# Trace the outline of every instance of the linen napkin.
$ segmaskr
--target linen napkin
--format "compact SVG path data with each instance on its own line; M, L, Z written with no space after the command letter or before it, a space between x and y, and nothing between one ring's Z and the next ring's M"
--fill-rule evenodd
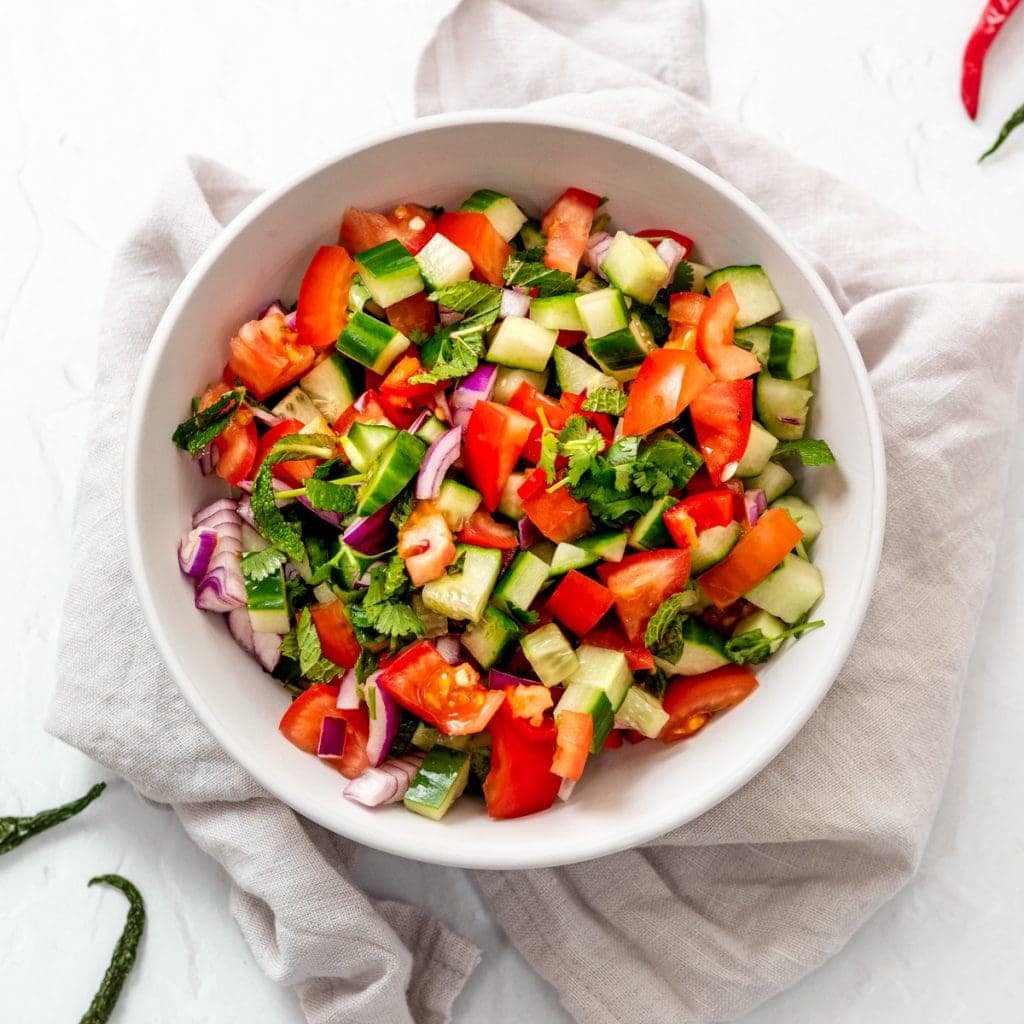
M1013 435L1024 310L1024 274L946 248L849 189L713 115L699 101L706 91L697 0L594 0L561 3L464 0L445 21L424 56L418 82L419 111L528 104L611 121L671 144L718 171L754 198L810 254L846 315L868 365L886 434L889 475L888 530L876 594L855 650L826 700L794 742L749 785L699 820L637 851L567 868L475 875L509 935L532 965L556 986L567 1009L585 1024L721 1021L733 1018L791 983L835 953L866 918L907 881L919 861L946 774L966 662L989 581L1005 488L1005 450ZM142 353L175 286L215 234L254 194L252 187L220 166L194 158L170 185L117 260L103 326L89 460L78 500L72 583L67 600L50 730L124 775L145 795L173 805L196 842L222 863L235 883L232 908L264 971L296 987L310 1022L441 1022L478 955L471 945L414 907L368 899L353 887L348 871L354 845L322 831L268 796L215 745L169 680L148 637L128 581L118 497L108 483L120 475L126 408ZM113 677L138 696L129 706L106 691Z

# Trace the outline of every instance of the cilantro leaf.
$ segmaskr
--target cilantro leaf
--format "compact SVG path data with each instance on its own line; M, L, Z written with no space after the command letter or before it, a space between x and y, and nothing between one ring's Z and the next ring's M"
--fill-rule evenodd
M539 296L545 297L569 293L576 290L576 279L563 271L550 268L540 262L524 259L528 255L533 255L533 249L528 251L510 256L503 270L503 276L508 287L537 288Z
M376 654L365 648L361 648L355 667L356 678L358 684L362 685L370 675L377 670L379 664L379 660Z
M200 455L209 445L227 427L238 408L244 400L245 388L237 388L224 394L207 408L197 412L190 418L178 425L172 435L172 440L178 447L188 451L194 457Z
M374 611L370 618L372 627L381 634L392 638L413 637L420 637L424 635L425 628L422 622L416 614L409 606L396 603L389 603L374 606Z
M297 575L286 580L285 586L288 605L295 612L316 602L313 588Z
M689 588L672 595L664 601L652 617L646 628L643 645L664 660L674 664L681 657L684 645L683 632L683 625L697 602L696 590Z
M356 497L352 488L346 485L314 478L310 478L305 481L306 496L315 509L339 514L344 516L354 511L356 504Z
M647 328L650 332L653 340L659 344L665 341L669 337L670 329L670 324L667 318L667 307L662 304L658 307L651 305L634 304L631 310Z
M834 455L826 442L818 439L804 438L780 443L771 455L773 459L783 456L794 455L799 457L804 466L817 466L834 464L836 460Z
M590 393L584 401L582 407L584 411L603 413L619 416L625 411L627 398L624 392L618 389L609 387L601 387Z
M578 485L584 474L592 468L596 457L604 447L604 437L597 429L588 427L586 420L582 416L574 415L569 417L566 425L558 435L558 445L560 453L568 459L568 466L566 476L571 486Z
M394 640L406 637L419 637L424 635L425 627L417 615L402 599L409 588L409 581L405 571L404 561L396 555L386 563L375 565L371 571L371 580L359 609L366 627Z
M682 489L704 462L695 448L680 439L661 438L642 450L638 456L633 468L632 477L634 486L643 493L658 497L662 497L674 489Z
M242 558L240 566L244 576L249 579L256 581L261 581L278 572L287 559L283 552L273 547L269 547L262 550L248 553Z
M729 639L725 645L726 654L735 664L762 663L769 657L773 646L791 636L798 636L807 631L823 627L825 623L822 619L798 624L771 638L765 636L761 629L748 630Z
M681 260L676 269L673 278L670 288L670 292L689 292L693 290L694 278L694 268L687 260Z
M371 571L371 581L365 595L364 606L386 602L406 589L408 581L405 571L404 562L401 557L395 556L385 563L375 565Z
M413 490L407 490L394 501L389 516L389 520L396 529L401 529L405 524L416 505L416 501Z
M557 435L553 431L545 430L541 438L541 452L538 462L538 468L542 469L546 474L548 484L552 484L556 476L556 462L559 448Z

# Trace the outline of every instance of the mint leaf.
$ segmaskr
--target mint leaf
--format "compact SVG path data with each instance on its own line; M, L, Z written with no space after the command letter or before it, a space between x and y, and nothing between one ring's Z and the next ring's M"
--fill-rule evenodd
M730 638L725 645L726 654L735 664L761 663L768 659L774 645L791 636L798 636L807 631L825 626L823 619L795 625L776 636L769 638L759 629L749 630Z
M473 281L464 281L441 286L429 294L429 299L456 311L465 313L469 316L477 316L487 313L493 308L496 315L501 303L501 289L485 283Z
M301 672L305 676L311 668L318 663L322 656L320 640L308 608L302 610L299 616L296 628L298 659Z
M178 425L172 435L172 440L178 447L188 451L194 457L200 455L209 445L227 427L235 413L244 400L245 388L237 388L224 394L207 408L197 412L187 420Z
M546 297L573 292L576 288L576 279L563 271L550 268L541 263L523 258L534 253L531 249L525 252L510 256L503 271L503 276L508 286L529 289L537 288L539 296Z
M339 514L344 516L354 511L356 504L356 497L351 487L347 485L311 478L305 482L306 496L315 509Z
M256 581L261 581L278 572L287 560L283 552L273 547L269 547L262 550L248 553L242 558L240 566L244 576L249 579Z
M466 376L475 370L483 353L482 333L485 328L470 328L466 334L457 333L462 324L440 329L434 336L438 343L436 357L429 369L410 378L410 384L442 384L448 381Z
M834 464L837 460L826 442L818 439L806 438L780 443L771 455L773 459L789 455L795 455L799 457L803 465L812 467L817 466Z
M590 393L583 403L582 410L592 412L605 413L617 416L622 415L625 410L627 398L624 392L616 388L606 387L601 387Z
M697 603L696 590L688 588L671 596L664 601L652 617L646 628L643 645L664 660L674 664L681 657L684 645L682 629L684 623Z

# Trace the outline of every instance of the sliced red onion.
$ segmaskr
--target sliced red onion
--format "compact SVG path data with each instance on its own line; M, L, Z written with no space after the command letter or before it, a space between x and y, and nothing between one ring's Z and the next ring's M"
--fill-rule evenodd
M686 257L686 250L674 239L666 237L656 247L656 251L668 268L666 280L671 281L679 264Z
M397 732L401 717L401 711L396 701L379 683L381 673L377 671L367 678L364 684L365 701L370 712L369 735L366 744L366 753L372 766L379 766L385 759Z
M356 673L354 669L348 669L343 676L339 685L339 692L336 704L337 709L350 710L357 709L361 703L359 695Z
M447 422L452 422L452 412L445 394L443 390L438 390L435 394L435 402L439 418Z
M242 649L257 659L266 671L272 672L280 660L281 637L276 634L254 632L247 607L237 607L226 613L230 633Z
M244 494L238 501L237 511L240 518L251 528L255 530L255 519L251 503L251 499L248 494Z
M280 300L275 300L266 306L257 314L256 319L261 320L272 313L276 313L283 316L286 315L286 311Z
M471 373L465 377L453 393L451 405L456 409L464 408L471 409L481 400L488 400L492 397L497 376L498 365L489 363L482 363Z
M370 767L345 787L344 797L368 807L375 807L399 801L403 798L412 780L423 761L423 754L409 754L386 760L378 767Z
M563 801L567 801L571 796L578 781L568 778L563 778L558 791L558 798Z
M450 326L459 322L464 318L465 313L457 311L443 305L439 305L439 320L441 326Z
M451 665L457 665L461 660L461 643L457 636L451 634L437 637L434 643L435 648L440 656Z
M453 410L452 419L454 426L464 430L468 424L473 412L472 408L459 408Z
M207 572L218 540L218 534L214 529L200 527L194 529L179 541L178 552L178 558L181 571L188 576L199 579Z
M285 315L285 323L289 330L297 330L297 309Z
M743 496L746 520L748 526L753 527L757 522L760 517L767 509L767 502L765 492L761 489L755 489L744 492Z
M584 261L588 267L601 277L605 277L600 268L600 264L604 259L611 245L612 237L608 232L600 231L590 236L584 257Z
M238 559L234 558L237 576L224 565L212 567L204 577L197 588L194 605L200 610L216 612L226 612L246 604L244 580L238 567Z
M298 502L315 515L330 525L340 529L344 517L339 513L315 508L310 501L304 494L298 497Z
M408 428L408 432L415 434L420 430L430 418L431 414L429 410L423 409L417 416L413 422Z
M416 499L430 499L438 497L445 475L461 454L462 428L457 426L448 430L429 447L424 457L416 482L415 495Z
M209 476L214 470L219 461L219 451L215 446L211 444L204 449L197 458L197 463L203 476Z
M344 718L326 715L322 722L317 751L317 756L322 759L332 761L340 761L343 754L347 733L347 722Z
M233 500L229 498L221 498L193 514L192 523L193 527L201 526L218 514L224 512L237 513L237 503Z
M197 608L208 611L228 612L247 603L244 579L240 569L241 533L241 519L237 510L237 503L230 499L219 499L193 515L193 528L215 531L217 542L204 574L197 587L195 602Z
M530 309L530 298L528 294L523 294L512 289L502 289L502 294L499 312L499 317L528 317Z
M518 533L520 548L527 549L542 540L543 536L534 524L529 518L524 516L518 522Z
M380 553L389 546L390 532L389 512L391 506L386 506L367 517L360 517L354 520L342 534L342 540L361 554L372 555Z
M276 415L269 411L258 406L252 406L251 409L254 419L270 427L278 426L283 421L283 417Z
M503 689L509 686L517 685L530 686L538 686L538 681L534 679L529 679L512 674L496 669L491 669L488 676L488 687L491 689Z

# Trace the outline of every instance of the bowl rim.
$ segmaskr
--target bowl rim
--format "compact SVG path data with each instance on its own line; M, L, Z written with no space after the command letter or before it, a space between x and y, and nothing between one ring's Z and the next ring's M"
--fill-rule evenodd
M329 830L382 852L420 861L455 867L496 870L517 870L577 863L636 847L700 817L752 779L786 747L820 705L845 662L862 625L875 584L884 535L887 485L884 447L880 419L863 359L836 301L816 271L768 215L736 187L694 159L636 132L583 117L524 110L476 109L416 118L380 132L366 134L259 195L222 229L180 283L159 322L141 362L128 422L122 486L129 567L148 627L162 659L191 708L229 756L254 777L267 791L292 809ZM720 193L760 227L801 273L830 317L850 362L868 427L873 499L870 515L869 542L858 591L853 595L842 635L822 667L812 699L792 715L764 746L730 768L698 803L680 817L670 813L648 818L616 833L611 841L599 830L560 836L559 854L548 853L539 844L515 849L515 855L498 860L449 843L444 853L414 850L401 839L401 830L382 830L369 815L346 826L344 833L300 792L291 794L271 767L249 762L183 668L163 628L153 590L144 569L141 538L142 509L135 484L143 454L140 441L148 396L155 384L158 365L180 315L201 280L231 241L249 224L288 193L336 163L367 149L409 135L451 127L496 123L557 128L601 136L669 162Z

